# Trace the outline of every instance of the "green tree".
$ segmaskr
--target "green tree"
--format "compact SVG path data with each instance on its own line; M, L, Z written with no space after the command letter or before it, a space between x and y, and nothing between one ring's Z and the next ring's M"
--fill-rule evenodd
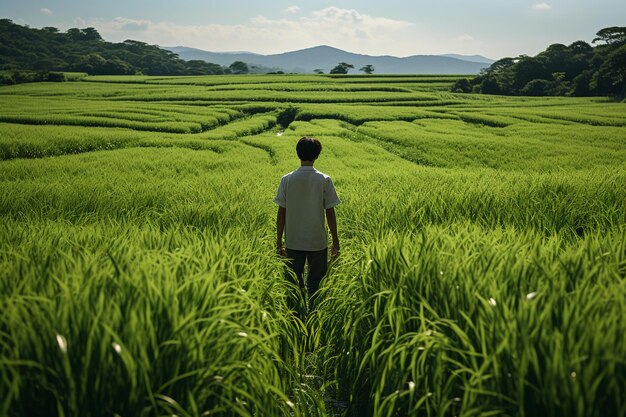
M313 73L314 72L316 74L324 74L324 71L321 69L314 69Z
M480 92L486 94L505 94L497 80L496 76L488 75L484 77L483 76L479 89Z
M373 65L369 64L363 67L358 70L361 71L368 75L373 73L375 69Z
M90 74L107 74L104 70L107 60L97 53L91 53L84 56L78 61L77 66L74 70L81 72L86 72Z
M603 42L608 45L615 46L626 44L626 27L609 27L600 30L596 33L596 37L592 42L594 43L599 42Z
M536 79L527 83L521 91L520 94L527 96L543 96L547 95L551 87L551 83L549 81L542 79Z
M513 82L514 74L514 67L517 61L524 58L524 56L517 58L511 58L509 57L503 58L495 62L489 67L481 71L481 74L476 81L479 91L486 94L510 94L510 87Z
M516 59L508 57L505 57L495 62L488 67L482 70L481 73L489 75L493 74L496 75L504 72L510 68L516 63Z
M32 68L39 71L59 70L63 69L65 65L64 61L53 56L43 56L32 63Z
M575 78L583 72L591 69L591 60L593 56L593 47L584 41L576 41L569 46L570 52L571 52L568 77L573 80Z
M127 62L121 60L117 58L106 60L106 61L100 70L105 74L120 75L131 75L135 72L131 65Z
M71 28L66 31L66 33L69 38L70 39L74 41L78 41L82 40L84 35L83 34L80 29L76 28Z
M81 29L80 32L81 32L83 36L82 40L88 41L92 40L99 41L103 41L102 37L101 36L95 28L91 27L86 27L88 28Z
M569 47L569 49L573 51L575 53L579 53L587 55L592 53L593 51L593 47L586 42L582 41L574 41Z
M593 78L594 72L591 70L585 70L575 77L573 81L572 94L574 96L580 97L592 95L590 84Z
M452 92L461 93L468 93L472 91L472 87L469 80L464 78L455 82L452 88Z
M224 74L224 68L217 64L208 63L202 60L192 60L184 62L186 69L185 73L191 75L203 75Z
M354 68L355 67L351 64L343 62L341 62L336 66L330 70L330 74L347 74L349 70Z
M53 34L59 33L59 29L58 29L55 27L43 27L41 30L41 31Z
M608 56L606 60L600 69L599 72L604 78L608 80L610 84L609 89L609 94L615 97L626 97L626 43L621 46L613 50Z
M144 49L149 46L148 44L140 41L132 40L125 40L121 45L126 49L130 51L135 52L137 53L142 51Z
M249 70L248 66L245 62L241 61L234 61L229 67L231 73L236 74L245 74L249 73Z
M549 76L547 67L549 67L548 60L545 56L533 57L523 56L519 57L516 63L508 69L511 75L505 89L504 90L508 93L514 93L524 87L531 81L537 79L545 79ZM500 76L501 84L505 84L501 80L505 77Z

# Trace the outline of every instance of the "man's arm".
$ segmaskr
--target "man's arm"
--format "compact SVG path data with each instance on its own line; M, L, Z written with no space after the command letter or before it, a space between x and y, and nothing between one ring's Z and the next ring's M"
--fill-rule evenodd
M325 210L326 214L327 223L331 233L332 239L331 256L335 257L339 255L340 246L339 245L339 240L337 232L337 225L335 212L334 207Z
M277 227L277 239L276 243L277 251L281 256L285 256L285 250L283 246L283 235L285 223L286 215L286 208L279 206L278 210L276 223Z

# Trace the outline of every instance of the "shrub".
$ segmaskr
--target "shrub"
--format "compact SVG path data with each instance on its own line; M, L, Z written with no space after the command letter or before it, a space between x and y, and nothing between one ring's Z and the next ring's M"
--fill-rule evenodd
M547 95L550 88L550 82L546 80L540 79L536 79L527 83L521 91L520 94L528 96L542 96Z
M281 127L286 128L294 121L298 113L298 108L294 107L290 105L279 113L277 117L277 122Z
M46 80L50 82L65 82L66 80L65 74L61 72L48 72L47 75Z
M468 93L472 91L472 87L470 81L467 79L461 79L454 83L451 90L452 92L461 93Z
M11 85L16 84L16 82L12 74L8 72L0 72L0 85Z

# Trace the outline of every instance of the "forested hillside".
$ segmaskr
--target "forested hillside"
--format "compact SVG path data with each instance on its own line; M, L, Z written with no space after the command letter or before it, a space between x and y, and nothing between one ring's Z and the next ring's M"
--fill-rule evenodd
M476 92L488 94L539 96L613 96L622 98L626 96L626 27L610 27L598 31L592 43L597 44L595 47L583 41L577 41L568 46L561 44L550 45L546 50L533 57L524 55L514 58L507 57L497 61L475 78L459 80L453 87L454 92Z
M185 61L181 59L174 53L156 46L133 40L129 40L119 43L105 42L95 28L90 27L83 29L73 28L61 33L57 28L47 27L36 29L16 24L8 19L0 19L0 70L63 71L83 72L94 75L126 75L133 74L156 75L197 75L222 74L226 71L222 66L197 60Z

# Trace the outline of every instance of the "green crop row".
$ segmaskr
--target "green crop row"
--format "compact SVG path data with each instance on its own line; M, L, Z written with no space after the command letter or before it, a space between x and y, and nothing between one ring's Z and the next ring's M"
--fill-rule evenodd
M167 415L380 417L397 416L559 416L596 417L625 415L624 279L626 275L626 147L623 118L625 105L600 99L481 96L441 91L454 76L254 76L178 77L87 77L76 83L18 85L0 88L0 195L0 416L154 416ZM276 207L272 202L280 177L299 166L294 147L301 136L318 136L324 147L315 167L331 176L342 202L336 209L343 253L331 263L317 309L305 317L305 299L284 276L284 262L274 254Z
M579 169L589 165L591 161L597 166L622 166L626 158L626 151L620 138L620 129L608 127L600 129L590 127L551 125L545 125L538 129L536 125L521 123L505 128L495 128L482 125L482 119L470 119L473 123L457 120L419 119L412 123L399 121L393 122L368 122L359 127L353 136L353 140L366 140L373 141L404 158L423 165L453 168L488 167L505 170L561 170L565 168ZM581 159L580 155L585 155L585 160Z
M464 76L452 75L371 75L366 77L349 75L300 75L288 74L284 75L264 74L265 75L214 76L178 76L174 77L158 76L89 76L82 80L87 82L110 83L132 83L200 85L245 84L269 84L278 83L282 84L299 83L335 83L339 84L354 83L395 83L414 82L418 83L441 82L449 82L450 86Z

